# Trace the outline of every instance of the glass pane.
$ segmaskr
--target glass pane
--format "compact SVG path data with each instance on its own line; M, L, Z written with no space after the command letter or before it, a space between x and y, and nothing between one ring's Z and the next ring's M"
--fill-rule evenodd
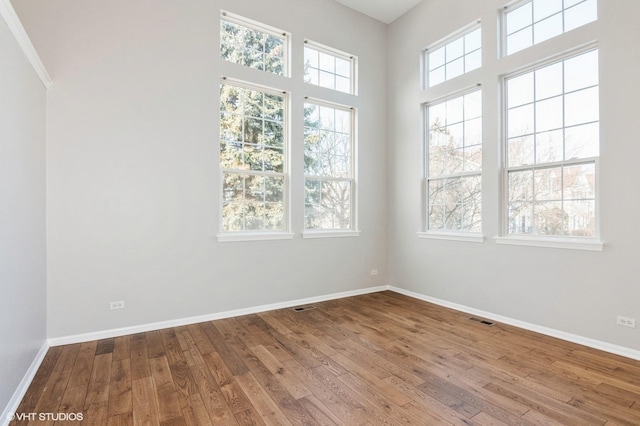
M244 151L241 143L220 143L220 167L224 169L245 169L244 162Z
M428 229L432 230L443 229L445 224L446 210L445 202L446 198L446 180L429 181L428 186L428 203L429 207L428 216Z
M510 109L508 112L508 137L510 138L522 135L534 133L534 106L530 104L516 108Z
M445 67L443 66L441 67L436 69L432 71L430 71L429 76L429 86L431 87L441 83L445 81Z
M565 129L565 160L595 157L599 155L599 123L593 123L593 124L571 127Z
M242 116L237 114L222 113L220 120L220 136L222 141L242 141Z
M558 201L562 199L562 168L558 167L556 168L548 168L536 170L534 173L534 178L535 198L536 202L543 201Z
M224 173L223 178L223 200L225 203L233 201L238 202L242 201L244 197L244 177L241 175L229 173Z
M449 138L449 142L452 146L457 148L462 147L464 143L464 127L463 123L459 123L451 126L447 126L446 131Z
M324 71L331 73L335 73L335 57L331 55L321 52L319 52L319 68Z
M578 27L597 20L597 4L596 0L588 0L580 4L565 10L564 14L565 24L565 31L569 31Z
M466 147L464 149L464 172L473 172L480 171L482 166L482 145L475 145L474 146Z
M507 37L507 54L509 55L524 49L528 47L532 46L533 40L533 27L528 27L524 29L512 34Z
M535 73L535 86L536 100L539 100L563 94L563 67L562 63L558 63L536 70Z
M265 71L280 75L283 74L284 64L284 59L281 57L270 55L265 55L265 60L264 58L265 63L264 68Z
M463 37L456 40L449 43L445 46L446 52L446 62L450 62L464 55L464 48Z
M464 36L464 41L465 47L464 52L466 54L481 48L481 29L479 28Z
M447 119L446 124L448 125L462 122L464 119L464 101L463 97L457 97L446 102L446 117Z
M446 163L446 170L447 174L451 174L460 173L464 171L464 148L455 148L449 147L448 149Z
M508 79L507 86L508 108L513 108L524 104L534 102L534 73L528 73L517 77Z
M350 78L351 74L351 62L347 60L339 58L335 58L336 64L336 74L349 78Z
M351 93L351 84L350 79L344 77L338 76L336 76L336 85L335 89L342 92L347 93Z
M533 201L533 171L529 170L524 171L509 172L508 177L508 183L509 191L508 195L510 204L517 202L529 202Z
M563 0L533 0L533 11L534 21L536 22L555 14L561 11L563 7Z
M465 56L464 61L465 72L469 72L473 70L481 67L482 63L481 51L478 50Z
M554 131L536 134L536 164L554 162L563 160L563 129Z
M592 88L583 90L565 95L565 125L569 126L591 122L599 120L599 98L598 87L594 87Z
M284 155L282 149L270 148L268 147L263 150L264 171L271 171L281 173L284 171Z
M467 146L473 145L477 145L482 143L482 119L480 118L471 120L464 122L464 145Z
M429 69L430 71L440 67L445 64L445 47L440 48L428 54Z
M564 168L563 185L563 195L565 200L574 200L595 199L595 166L592 162L591 164L568 166Z
M284 58L284 39L270 35L266 37L265 46L265 53L272 56L280 58Z
M533 222L533 205L530 203L509 203L509 214L508 231L509 234L531 234L533 230L532 228Z
M448 179L445 194L445 229L452 230L462 230L463 206L463 189L460 178Z
M595 201L583 200L581 201L565 201L564 205L565 215L565 228L564 230L566 235L582 237L591 237L595 236Z
M337 132L346 133L351 133L351 112L337 109L335 111L335 128Z
M464 116L466 120L482 116L482 92L479 90L468 94L464 96Z
M481 180L480 176L471 176L471 177L460 178L460 189L462 197L462 204L463 208L462 217L461 229L470 232L481 232Z
M244 118L244 141L255 144L261 144L262 140L263 120L254 118Z
M222 218L222 226L224 231L240 231L244 230L244 203L240 202L236 203L224 203L223 207Z
M508 167L514 167L524 165L530 165L534 164L534 140L533 136L523 136L525 137L520 137L509 139L508 144Z
M263 148L260 146L244 144L243 147L243 153L245 165L251 170L262 171L263 169Z
M284 97L275 95L264 93L264 104L263 109L261 114L264 118L276 121L284 121Z
M351 186L350 181L323 181L321 188L321 201L319 205L315 207L317 213L315 225L312 229L351 229L351 211L350 190Z
M283 126L282 123L269 121L265 121L264 126L263 143L266 145L275 146L279 147L283 146L284 140Z
M284 203L265 203L264 226L264 230L284 230Z
M567 60L564 62L565 72L565 91L569 92L588 87L598 85L599 80L598 65L598 51L592 51Z
M563 124L563 107L562 96L557 97L538 102L535 104L536 110L536 131L540 132L562 128Z
M534 25L534 44L536 44L544 41L563 33L563 25L562 14L557 14L535 24Z
M583 1L584 0L564 0L564 8L566 9L570 7Z
M244 111L244 115L248 116L257 117L263 117L263 110L264 94L261 92L253 90L244 90L243 105Z
M449 149L445 146L431 146L429 149L428 177L435 177L442 176L446 171L447 165L447 161Z
M264 177L265 189L265 202L283 202L284 198L284 177Z
M460 58L451 62L447 63L446 68L446 76L447 80L454 78L464 73L464 58Z
M507 34L511 34L528 26L532 24L532 4L530 2L522 6L507 13L506 18Z
M306 74L305 77L305 82L315 85L319 85L319 71L315 69L308 69Z
M319 68L319 62L318 51L315 50L307 47L304 47L304 52L305 68L309 67L318 68Z
M335 130L335 109L330 107L320 106L319 109L320 124L320 128L326 130L331 130L331 131Z
M534 217L536 234L545 235L563 235L564 231L563 215L562 206L562 202L542 202L534 204Z
M331 73L323 72L325 71L320 71L319 74L319 86L331 89L335 89L335 75Z
M430 129L442 127L446 125L446 103L441 103L436 105L430 106L428 108L429 121L430 125L429 124Z

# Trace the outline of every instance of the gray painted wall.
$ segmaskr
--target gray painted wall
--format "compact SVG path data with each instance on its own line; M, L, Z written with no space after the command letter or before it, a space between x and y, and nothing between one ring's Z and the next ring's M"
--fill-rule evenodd
M46 290L45 147L46 93L44 87L4 22L0 20L0 239L0 412L8 403L46 339Z
M386 88L386 26L334 2L323 0L277 0L265 2L246 0L140 1L18 0L14 5L55 83L49 92L47 129L48 273L48 333L51 338L239 309L386 284ZM219 84L221 75L234 76L292 92L292 174L302 176L302 106L305 95L350 104L358 108L359 130L359 222L362 233L358 238L301 239L303 182L299 179L292 183L292 230L297 233L295 240L233 243L218 243L219 172L217 162ZM219 61L219 24L220 8L292 33L292 77L287 79ZM354 98L303 84L303 43L306 38L358 56L360 97ZM109 311L109 301L125 300L125 310ZM379 269L377 277L370 277L370 269Z
M640 180L637 100L640 96L640 82L637 77L640 59L632 42L640 38L636 17L640 15L640 2L633 0L608 0L599 2L599 21L503 59L498 59L496 16L504 1L431 0L421 4L389 27L389 86L389 199L391 284L422 294L542 326L640 350L639 330L616 326L617 314L640 319L640 286L638 270L640 227L640 200L636 186ZM498 245L492 239L499 234L500 203L499 180L499 75L593 40L598 40L600 52L601 133L600 192L601 235L606 244L604 252L596 252ZM421 103L429 100L421 89L419 61L422 49L478 19L483 21L483 68L432 89L432 96L443 96L455 85L470 87L481 82L483 89L484 115L483 225L486 241L482 244L418 239L416 232L422 230L421 183L423 166L421 144Z

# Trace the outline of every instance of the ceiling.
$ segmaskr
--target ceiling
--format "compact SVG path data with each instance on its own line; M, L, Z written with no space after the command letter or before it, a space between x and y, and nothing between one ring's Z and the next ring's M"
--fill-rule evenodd
M416 5L422 2L422 0L334 0L340 3L358 11L373 18L388 24L392 22L398 18Z

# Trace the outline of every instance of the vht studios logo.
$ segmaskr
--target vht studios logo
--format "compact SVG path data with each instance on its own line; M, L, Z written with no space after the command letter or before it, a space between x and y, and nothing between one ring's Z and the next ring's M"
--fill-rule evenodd
M14 413L9 415L9 420L26 421L33 421L37 420L42 421L83 421L83 413L36 413L32 412L30 413Z

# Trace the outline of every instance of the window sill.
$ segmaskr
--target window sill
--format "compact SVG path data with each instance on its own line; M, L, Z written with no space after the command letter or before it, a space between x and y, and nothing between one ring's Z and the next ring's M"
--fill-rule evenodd
M254 241L281 240L289 240L294 238L295 234L287 232L265 233L256 232L254 233L236 233L218 234L217 237L218 242L231 242Z
M563 249L581 250L592 251L603 251L604 247L604 243L599 240L590 239L560 238L521 237L508 236L510 237L495 237L496 244L514 245Z
M468 242L483 243L485 239L483 235L475 233L467 233L445 232L418 232L417 234L419 238L428 239L446 240Z
M331 238L352 237L357 237L360 235L360 231L330 231L324 230L322 231L305 231L301 236L306 239Z

